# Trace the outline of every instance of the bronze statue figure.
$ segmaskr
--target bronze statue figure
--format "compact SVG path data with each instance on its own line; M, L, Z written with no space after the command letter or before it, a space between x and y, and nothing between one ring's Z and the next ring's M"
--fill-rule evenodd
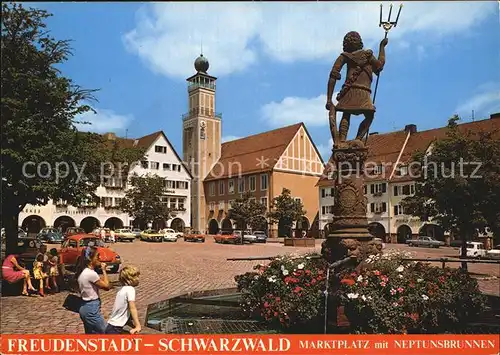
M361 37L358 32L352 31L345 35L343 42L343 48L344 52L338 57L333 66L330 73L328 83L326 108L329 112L330 129L335 147L344 147L346 141L349 128L351 115L358 115L363 114L365 118L360 125L355 139L358 146L364 146L363 139L368 133L369 129L374 117L375 109L371 99L371 85L374 73L378 76L383 69L385 64L385 47L388 43L388 39L384 38L380 44L378 60L373 54L373 51L369 49L363 49L363 43ZM335 87L336 81L341 79L341 69L347 63L347 73L345 82L337 96L337 104L333 105L332 98ZM344 112L338 130L336 123L336 112Z

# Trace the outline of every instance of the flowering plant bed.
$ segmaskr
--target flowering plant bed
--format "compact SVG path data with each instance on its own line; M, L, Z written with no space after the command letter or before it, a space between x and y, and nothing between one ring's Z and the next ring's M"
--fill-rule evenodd
M338 295L353 332L365 333L440 333L458 331L468 321L474 318L484 310L486 299L480 292L476 281L461 269L440 268L421 263L402 260L409 257L408 253L394 251L384 255L370 257L367 261L367 268L362 271L346 271L341 274Z
M243 310L249 317L264 321L273 327L284 328L290 331L298 330L302 333L305 331L315 333L322 332L322 322L318 321L321 316L324 305L325 276L326 264L323 259L309 259L305 256L290 256L279 257L266 265L258 265L254 267L255 271L240 275L235 278L239 292L241 292L241 305Z
M390 250L387 254L370 257L365 263L364 267L357 270L345 270L331 280L330 292L334 291L339 309L348 320L350 332L359 333L435 333L455 332L460 333L467 323L478 317L485 309L486 299L479 291L476 280L460 269L442 269L426 264L402 260L412 255ZM260 265L255 266L254 271L235 277L238 289L241 294L241 308L247 316L267 323L270 327L289 332L312 333L323 333L324 308L327 264L323 259L312 259L307 256L288 255L277 258L266 266Z

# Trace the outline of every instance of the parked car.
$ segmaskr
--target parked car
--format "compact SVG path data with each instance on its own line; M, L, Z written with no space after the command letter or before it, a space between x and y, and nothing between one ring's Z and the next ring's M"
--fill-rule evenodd
M257 240L257 238L251 231L247 230L243 232L243 241L246 242L251 243L255 243ZM239 232L241 236L242 231L235 231L235 233L237 233Z
M143 241L152 242L162 242L163 240L163 234L155 230L151 229L147 229L141 233L141 237L139 238Z
M256 242L261 243L266 243L268 237L264 231L254 231L253 234L254 235L256 236Z
M481 242L467 242L467 251L466 256L469 258L482 258L486 257L486 250L483 243Z
M241 244L242 238L241 240L241 235L231 231L221 231L220 233L213 237L216 243L224 244L226 243Z
M132 229L132 233L134 234L136 238L140 238L142 232L141 229L137 228L133 228L135 229Z
M62 234L57 229L53 228L42 228L40 232L38 233L37 238L43 243L55 244L59 244L63 242L64 239Z
M494 247L490 250L486 252L486 257L492 259L500 259L500 244Z
M93 246L97 247L100 261L107 263L107 270L111 273L117 273L122 262L121 257L114 251L110 248L106 246L100 238L90 234L76 234L68 237L63 243L59 252L60 263L64 265L67 268L74 268L77 264L81 255L82 249L88 246Z
M67 239L69 236L81 234L86 234L85 230L83 228L79 227L68 227L65 232L64 235L64 239Z
M161 234L162 232L164 241L175 242L179 239L182 235L174 230L169 228L167 228L165 229L160 230L160 232Z
M121 228L123 229L117 229L115 232L115 238L117 242L124 241L133 242L136 238L135 233L133 233L131 229L125 228Z
M18 239L27 239L28 237L28 236L27 232L22 229L23 228L18 228Z
M184 235L184 241L189 242L200 242L204 243L205 241L205 235L202 233L198 231L194 231Z
M414 246L422 247L439 248L440 246L444 246L444 242L436 240L431 237L425 236L420 236L415 239L409 239L405 242L411 247Z

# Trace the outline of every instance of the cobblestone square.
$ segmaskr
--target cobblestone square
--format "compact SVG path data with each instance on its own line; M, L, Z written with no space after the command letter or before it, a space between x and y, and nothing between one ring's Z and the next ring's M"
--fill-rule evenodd
M301 248L285 247L279 243L244 245L221 245L208 238L206 243L188 243L181 240L175 243L149 243L137 241L133 243L118 243L110 246L122 256L125 265L135 265L141 270L140 283L137 289L137 304L141 321L144 322L147 305L177 295L193 291L235 287L234 276L252 270L252 266L262 261L226 261L232 257L262 257L293 253L304 253L320 249L321 241L317 241L315 248ZM68 292L44 297L1 297L1 333L83 333L83 327L78 315L61 307ZM498 278L500 274L498 265L473 264L469 266L469 271L484 279L488 274L490 279L480 281L481 289L485 292L499 295ZM458 250L451 248L428 249L414 248L398 245L388 245L387 248L402 248L416 253L416 257L457 257ZM117 288L107 292L101 291L104 317L107 318L112 308ZM117 275L111 275L111 281L117 281ZM143 327L144 332L151 331ZM458 267L459 263L452 266Z

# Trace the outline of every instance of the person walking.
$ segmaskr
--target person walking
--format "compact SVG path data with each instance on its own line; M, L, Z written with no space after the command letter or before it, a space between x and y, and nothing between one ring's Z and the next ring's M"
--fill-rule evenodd
M101 301L99 295L99 289L109 291L111 287L106 270L106 264L100 261L97 247L88 247L83 250L80 258L80 262L76 270L75 277L77 281L78 288L82 302L81 306L79 310L80 317L84 325L86 334L105 334L106 323L101 313ZM99 267L103 274L102 278L95 272Z

